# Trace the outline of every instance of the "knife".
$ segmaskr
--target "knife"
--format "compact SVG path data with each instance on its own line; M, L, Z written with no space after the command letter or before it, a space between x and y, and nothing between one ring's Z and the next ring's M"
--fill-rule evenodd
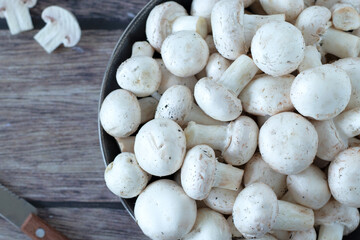
M17 227L29 237L34 240L70 240L64 236L53 228L48 225L47 223L37 216L37 209L29 203L8 190L7 188L0 184L0 215L8 221Z

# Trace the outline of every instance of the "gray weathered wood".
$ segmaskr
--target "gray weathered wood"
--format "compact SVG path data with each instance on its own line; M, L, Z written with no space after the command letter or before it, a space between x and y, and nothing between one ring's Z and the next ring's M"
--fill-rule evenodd
M72 240L113 240L117 239L136 240L142 240L147 239L136 224L124 210L105 209L73 208L51 208L49 209L40 209L40 213L39 216L52 226ZM0 218L0 240L27 240L30 238L27 237L11 224Z

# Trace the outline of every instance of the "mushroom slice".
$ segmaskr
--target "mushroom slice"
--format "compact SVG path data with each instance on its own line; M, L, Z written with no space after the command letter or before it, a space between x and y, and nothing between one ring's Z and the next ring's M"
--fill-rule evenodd
M30 14L29 9L35 6L38 0L0 0L0 18L5 18L7 22L10 32L13 35L26 31L33 29L33 25Z
M77 20L73 14L67 10L63 8L56 6L50 6L45 9L42 13L42 19L46 22L46 26L37 33L34 37L35 40L49 53L53 52L62 42L65 47L73 47L80 41L81 35L81 30Z

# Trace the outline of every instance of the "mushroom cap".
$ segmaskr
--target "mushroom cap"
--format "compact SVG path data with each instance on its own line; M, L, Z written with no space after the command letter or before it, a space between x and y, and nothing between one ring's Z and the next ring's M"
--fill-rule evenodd
M197 145L188 151L185 157L181 170L181 184L183 188L187 195L196 200L202 200L206 198L209 194L214 184L215 178L216 161L215 154L214 150L210 147L206 145Z
M254 154L256 150L258 141L259 129L256 123L252 118L245 116L241 116L236 120L229 124L227 130L229 135L231 135L229 144L226 148L222 153L223 157L224 157L226 162L232 165L242 165L248 162Z
M237 229L242 233L244 237L249 238L259 238L263 236L272 229L272 227L275 223L276 218L278 213L278 207L277 198L275 194L270 187L263 183L253 183L242 190L237 197L235 203L234 202L233 215L234 223Z
M193 0L191 6L191 15L194 16L199 16L205 18L207 22L208 28L208 30L212 31L211 30L211 13L215 4L221 0Z
M247 53L247 48L245 43L244 22L244 8L243 1L233 0L222 0L215 4L212 11L211 15L211 19L212 31L214 41L216 48L221 55L226 58L230 60L235 60L241 55Z
M334 120L321 121L317 121L313 120L311 122L315 128L318 134L319 142L317 153L316 155L321 159L327 161L332 161L337 154L347 148L347 144L346 139L344 139L337 129L333 121Z
M206 76L213 79L214 81L218 81L221 77L222 75L231 64L231 62L222 56L218 53L214 53L210 55L208 62L205 69L206 73Z
M251 160L246 164L244 171L244 186L248 186L256 182L261 182L266 184L274 191L278 198L281 198L285 193L287 189L286 180L286 176L271 169L271 167L264 161L259 153L255 153Z
M110 191L116 195L123 198L131 198L139 195L141 191L145 188L147 184L149 179L149 175L143 170L139 166L134 154L126 152L117 155L113 162L110 163L106 168L104 176L106 184Z
M209 194L203 201L208 207L220 213L225 214L232 214L233 207L237 196L242 189L241 185L240 187L241 188L237 191L230 190L222 188L218 188L216 187L212 188Z
M242 235L237 229L234 224L233 217L231 214L227 219L228 225L230 226L230 230L233 237L237 238L241 238L243 237Z
M152 9L147 19L146 24L146 36L149 43L154 47L155 51L156 49L159 53L164 40L172 33L172 24L175 20L175 19L179 17L188 15L185 8L179 4L173 1L169 1L158 5Z
M51 6L44 9L41 16L44 22L48 24L56 24L56 27L62 31L63 31L64 37L63 43L65 47L72 47L76 45L80 40L81 36L81 30L77 20L75 16L69 11L63 8L56 6Z
M334 223L344 225L344 236L352 232L356 229L359 224L359 212L357 208L353 207L346 206L340 203L333 199L331 199L325 206L318 210L314 212L315 216L315 225L319 225L334 224Z
M161 74L162 75L160 85L158 89L158 94L162 94L170 87L176 85L182 85L188 87L193 94L194 90L194 89L196 82L197 84L197 80L195 76L192 76L184 78L176 76L167 70L165 65L162 59L155 59L159 65L160 66Z
M156 60L150 57L146 56L136 56L126 60L121 64L117 70L116 77L117 82L120 87L132 92L139 97L143 97L148 96L155 92L159 87L161 80L161 74L160 67Z
M25 3L26 6L30 8L34 7L37 3L37 0L26 0ZM20 1L22 0L17 0ZM24 2L23 0L21 1Z
M352 91L350 100L345 110L349 110L358 107L360 107L360 57L355 57L357 58L347 58L341 59L332 63L334 65L344 70L348 75L351 81Z
M289 112L284 112L270 117L260 129L259 138L259 148L263 159L274 170L287 175L292 174L296 174L304 170L309 166L310 166L314 159L317 151L318 141L318 136L316 131L312 124L301 115Z
M321 35L325 33L325 32L331 25L330 18L331 20L331 12L328 8L320 6L312 6L303 10L298 17L296 21L295 25L302 33L305 40L306 45L312 45L317 43L321 40Z
M331 194L328 186L327 179L325 173L321 171L318 167L312 165L300 173L293 175L288 175L287 180L287 186L290 193L297 203L312 209L319 209L325 205L329 201Z
M185 236L192 228L195 222L197 213L196 204L194 200L187 196L180 186L172 180L162 179L150 184L138 197L135 204L134 213L137 222L143 233L152 239L157 239L168 240L179 239Z
M193 31L180 31L174 33L166 38L163 43L161 48L161 52L164 63L167 69L172 73L177 76L182 77L187 77L192 76L198 73L206 66L209 56L209 49L207 44L203 38L197 33Z
M194 92L194 96L198 105L206 114L215 119L221 121L231 121L235 119L240 115L242 111L242 107L241 102L232 92L218 83L209 78L206 77L199 80L195 86Z
M291 102L290 97L290 92L291 86L295 77L291 74L279 77L273 77L265 74L261 74L256 76L246 87L240 94L240 97L244 110L249 113L257 116L274 115L281 112L288 111L292 111L294 108Z
M292 85L290 95L292 103L298 112L304 116L319 120L327 120L333 118L342 112L346 107L349 102L351 94L351 82L349 77L345 71L333 65L328 64L306 70L297 75Z
M155 114L155 118L165 118L170 119L174 121L180 125L184 125L186 118L190 112L193 104L193 98L190 89L184 86L180 85L176 85L167 89L163 94L157 106L157 109Z
M224 216L210 209L206 208L198 209L197 214L196 221L191 232L186 235L182 240L220 240L218 239L225 240L231 240L232 234L231 236L230 228Z
M315 229L313 228L309 229L311 230L303 231L299 231L291 232L290 239L288 240L305 240L303 239L310 240L315 240L317 239L317 235Z
M278 1L270 0L260 0L261 5L267 14L279 14L284 13L286 17L286 20L290 22L294 21L297 17L303 10L305 6L304 5L304 0L276 0Z
M182 165L186 150L186 140L184 132L178 124L169 119L153 119L145 124L139 131L135 140L134 151L139 164L144 170L152 175L159 176L166 176L175 173Z
M354 147L346 150L337 155L335 159L331 162L328 171L328 180L330 189L333 196L339 202L348 206L359 208L360 206L360 178L359 174L360 164L360 147Z
M139 103L136 97L131 93L127 91L122 89L118 89L110 93L104 100L101 106L99 114L100 121L102 126L107 133L112 136L117 137L125 137L129 136L136 131L140 123L141 119L141 111Z
M304 39L300 31L290 23L274 21L263 25L263 26L258 29L252 41L251 48L252 56L256 65L264 72L269 75L276 77L291 73L298 68L304 57L305 44Z

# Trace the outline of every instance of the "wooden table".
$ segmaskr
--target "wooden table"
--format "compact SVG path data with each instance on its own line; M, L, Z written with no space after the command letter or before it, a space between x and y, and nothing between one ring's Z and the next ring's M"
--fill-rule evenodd
M97 122L98 100L103 74L113 49L123 30L140 9L146 4L147 0L105 0L101 1L85 0L69 0L65 1L39 0L35 8L30 10L36 29L14 36L10 35L5 20L0 19L0 182L18 195L28 200L40 210L40 216L71 239L75 240L146 239L138 227L121 205L118 198L109 192L105 186L103 178L104 166L98 141ZM61 47L52 54L47 54L32 38L44 25L40 17L43 9L51 4L67 8L77 16L82 29L82 38L78 46L71 48ZM28 239L20 231L4 220L0 218L0 240Z

